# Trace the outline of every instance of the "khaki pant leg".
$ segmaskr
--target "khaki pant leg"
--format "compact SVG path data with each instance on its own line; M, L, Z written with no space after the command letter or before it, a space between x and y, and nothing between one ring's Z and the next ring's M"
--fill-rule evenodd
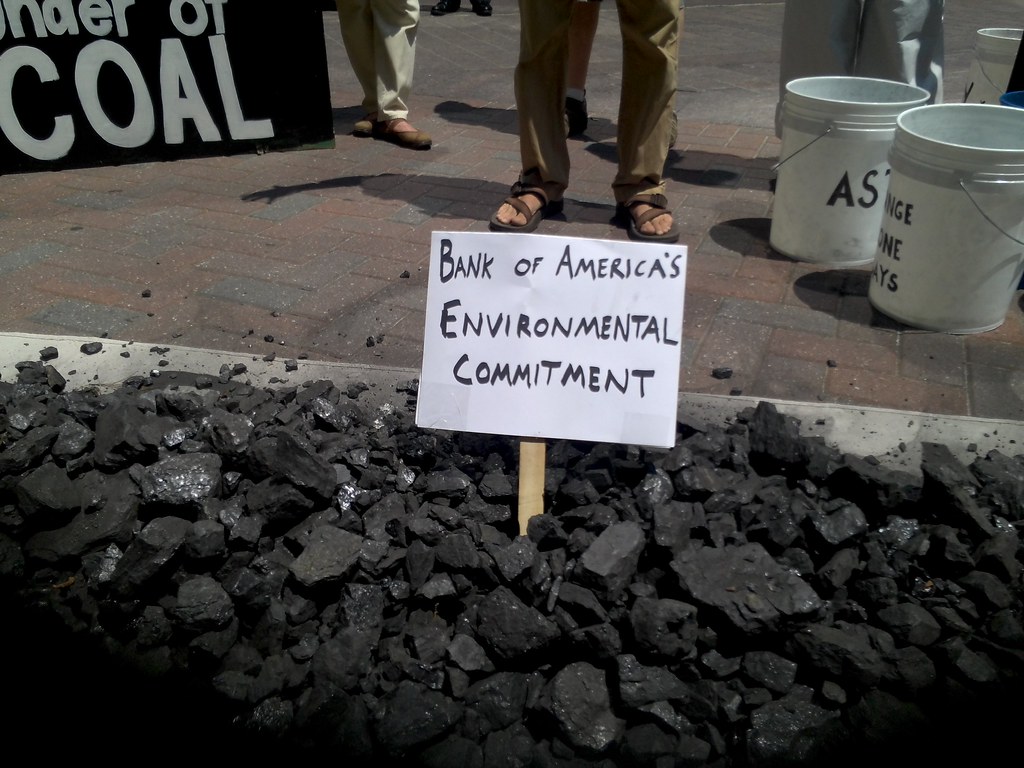
M519 139L522 167L521 180L525 185L541 187L551 201L561 200L568 184L570 167L564 120L565 78L568 56L568 30L573 0L520 0L520 53L514 76L514 85L519 124Z
M419 3L414 0L336 0L342 37L351 65L364 93L363 108L368 112L377 112L379 119L389 120L408 117L408 100L412 85L415 59L415 42L420 14Z
M618 119L618 170L612 186L616 202L623 203L635 195L648 194L664 194L665 184L663 174L672 135L674 107L677 87L679 29L679 0L616 0L623 45L622 87Z
M368 113L376 112L378 108L376 93L376 76L374 66L374 51L372 17L369 0L335 0L342 38L350 64L363 92L362 108Z

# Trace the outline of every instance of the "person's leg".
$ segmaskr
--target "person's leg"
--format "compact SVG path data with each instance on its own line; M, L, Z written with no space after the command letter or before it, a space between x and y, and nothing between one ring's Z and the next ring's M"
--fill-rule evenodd
M566 80L567 90L565 104L568 136L577 136L583 133L587 127L588 117L585 95L590 58L600 16L600 2L593 0L575 0L572 9L569 28L567 74Z
M632 208L632 214L635 220L653 207L663 206L665 187L663 174L668 152L677 85L679 26L679 0L616 0L623 43L623 67L618 124L618 170L612 186L616 202L621 207L641 195L647 200ZM667 212L642 225L640 234L657 235L668 233L673 227L671 214Z
M415 43L419 20L420 6L416 0L370 0L372 11L377 96L381 112L380 120L391 120L408 117L407 100L411 91L415 59Z
M565 139L564 118L565 77L550 77L552 72L565 73L568 48L568 28L573 0L520 0L520 51L514 77L514 85L519 124L519 140L522 168L520 179L513 191L528 206L531 213L539 210L545 201L560 204L569 179L569 154ZM503 203L494 217L498 224L520 226L526 222L528 216L508 203ZM528 187L540 188L545 198L520 191Z
M671 118L671 131L669 144L670 148L675 146L678 136L678 116L674 106ZM679 15L679 33L680 45L683 37L685 22L685 0L680 0Z
M370 120L376 119L379 106L378 102L376 81L373 24L370 0L335 0L342 40L354 74L363 92L362 107Z
M856 76L887 79L919 86L931 93L930 103L943 103L944 32L943 25L944 0L865 0L855 71Z
M776 108L775 120L776 136L781 137L782 102L789 82L797 78L837 75L841 76L854 74L863 0L785 0L781 44L779 79L779 98Z
M428 148L432 142L429 135L416 129L408 120L408 100L412 87L415 58L415 44L420 15L420 7L417 0L370 0L372 10L377 97L379 106L378 119L373 128L373 136L408 147L420 149Z
M568 39L567 88L571 96L573 91L585 91L588 71L594 40L600 17L600 2L596 0L577 0L573 5L571 12Z

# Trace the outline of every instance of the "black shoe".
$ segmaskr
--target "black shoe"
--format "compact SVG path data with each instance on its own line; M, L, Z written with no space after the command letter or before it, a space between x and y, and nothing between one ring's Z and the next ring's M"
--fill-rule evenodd
M486 17L492 15L492 8L489 0L471 0L473 9L477 15Z
M442 16L446 14L459 11L461 3L461 0L439 0L431 9L430 13L434 16Z
M582 135L586 130L588 123L588 116L586 99L578 100L567 96L565 103L565 110L567 122L567 134L570 138Z

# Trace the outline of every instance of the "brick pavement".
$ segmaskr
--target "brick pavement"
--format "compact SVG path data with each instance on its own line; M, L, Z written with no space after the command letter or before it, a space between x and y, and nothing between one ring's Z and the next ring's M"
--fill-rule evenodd
M513 2L497 0L492 18L466 12L435 19L423 10L412 118L436 138L430 152L414 152L349 135L361 98L341 46L335 14L324 14L336 132L336 148L7 176L0 181L0 331L80 335L400 368L420 366L429 238L434 230L481 231L519 169L512 81L518 23ZM669 161L670 199L689 251L681 390L1024 421L1024 296L1016 293L1003 326L986 334L954 335L908 329L874 312L867 301L869 269L803 264L774 253L768 245L772 199L770 185L780 146L772 131L783 4L728 2L689 2L680 64L679 139ZM587 94L594 120L584 140L571 142L573 179L563 216L543 223L541 232L592 238L624 238L609 222L620 55L614 11L609 2L602 15ZM956 100L972 58L975 30L985 27L1024 27L1020 7L1010 0L951 0L947 5L947 100ZM731 379L713 378L713 368L732 367Z

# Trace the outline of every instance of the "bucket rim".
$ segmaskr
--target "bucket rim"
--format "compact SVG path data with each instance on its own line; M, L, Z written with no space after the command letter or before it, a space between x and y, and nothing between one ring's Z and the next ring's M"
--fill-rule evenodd
M926 112L955 111L963 112L968 110L978 112L985 110L995 110L999 113L1010 115L1012 120L1019 120L1024 124L1024 109L997 104L977 103L945 103L924 105L905 110L896 118L897 134L901 133L911 136L920 141L932 145L955 148L959 150L981 151L998 155L1012 156L1024 154L1024 140L1020 148L997 148L940 140L907 126L918 116Z
M994 27L990 27L977 30L977 35L1000 39L1019 40L1024 36L1024 29L1020 28ZM999 34L1001 33L1012 33L1010 34Z
M787 82L785 87L786 95L820 104L841 102L862 107L890 108L897 104L914 104L923 102L931 98L931 93L922 87L900 81L878 78L837 75L827 75L795 78ZM825 83L848 84L856 83L887 86L914 96L896 101L857 101L843 100L800 92L799 88L804 85Z

